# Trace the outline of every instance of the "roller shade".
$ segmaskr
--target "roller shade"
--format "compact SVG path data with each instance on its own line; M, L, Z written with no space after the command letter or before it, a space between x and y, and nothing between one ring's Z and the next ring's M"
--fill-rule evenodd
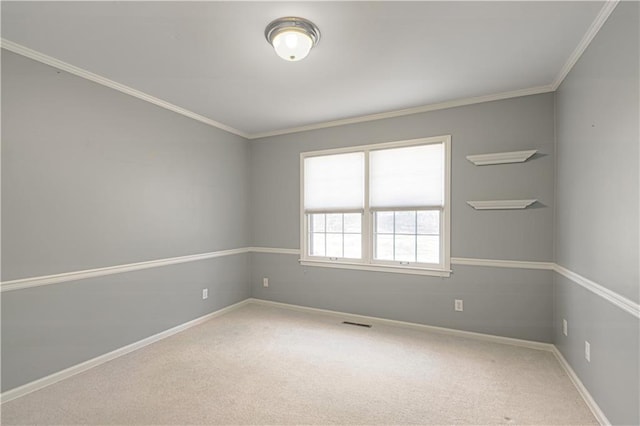
M304 211L358 210L364 209L364 152L348 153L304 158Z
M379 209L401 207L432 207L444 205L444 143L426 145L370 151L370 208Z

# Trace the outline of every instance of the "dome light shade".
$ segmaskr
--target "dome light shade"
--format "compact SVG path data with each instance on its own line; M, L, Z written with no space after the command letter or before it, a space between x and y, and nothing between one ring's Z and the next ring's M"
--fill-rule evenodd
M265 36L268 41L274 48L279 57L287 61L298 61L305 58L309 53L312 47L318 43L320 37L320 33L317 27L311 22L305 19L296 17L284 17L273 21L265 28Z
M288 30L278 33L273 39L273 46L277 54L283 59L289 61L297 61L305 58L308 54L313 46L313 42L309 36L301 32L293 30Z

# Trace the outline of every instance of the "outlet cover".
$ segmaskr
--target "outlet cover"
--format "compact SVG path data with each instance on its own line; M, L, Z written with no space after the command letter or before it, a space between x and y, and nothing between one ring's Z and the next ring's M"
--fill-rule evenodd
M208 298L208 288L207 290L206 288L202 290L202 298L203 300Z
M463 300L459 299L455 299L454 307L455 311L463 311Z
M566 336L568 336L568 323L566 319L563 319L563 334Z
M266 278L263 278L263 287L269 287L269 282L268 278L264 277Z

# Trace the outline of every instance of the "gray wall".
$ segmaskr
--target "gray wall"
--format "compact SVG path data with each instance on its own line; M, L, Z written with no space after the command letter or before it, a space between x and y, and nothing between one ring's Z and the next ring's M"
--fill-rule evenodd
M560 275L556 275L554 286L554 311L555 317L554 342L607 417L615 425L640 425L639 410L639 401L640 355L638 351L640 331L638 320L625 311ZM585 340L591 343L591 361L587 362L584 355ZM568 337L562 334L562 318L568 320Z
M351 313L476 332L546 342L550 341L550 319L552 315L552 271L463 266L455 266L451 278L426 278L422 276L316 267L299 266L296 256L276 254L262 254L252 253L252 295L256 298ZM454 299L464 299L464 312L453 312ZM269 277L269 288L262 287L262 277Z
M7 280L185 255L246 246L249 237L245 219L248 212L248 142L242 138L219 130L113 90L3 50L2 63L2 164L3 238L2 279Z
M250 257L246 254L148 269L126 273L2 293L2 391L11 389L148 337L250 297ZM209 288L209 299L201 300L202 288Z
M445 134L452 134L452 257L556 262L634 301L639 301L638 194L639 88L638 2L622 2L557 92L276 137L248 141L60 71L7 52L2 51L2 280L8 280L248 246L299 248L299 152L382 142ZM2 391L8 390L250 297L511 337L555 343L612 422L638 425L639 320L563 277L547 271L453 265L452 278L441 278L300 266L295 255L253 253L164 267L11 292L2 293ZM540 153L524 164L477 167L466 161L465 155L536 148ZM535 208L519 211L475 211L465 204L468 199L538 198ZM592 360L588 364L583 357L584 339L591 342ZM454 298L465 299L465 312L453 312ZM561 333L562 318L569 320L569 337ZM209 300L199 298L203 287L209 287ZM262 288L262 277L270 278L270 288Z
M640 82L639 3L622 1L617 7L558 90L556 99L557 121L557 192L556 253L557 263L591 280L636 302L640 301L639 274L639 150ZM639 424L639 320L559 275L555 278L554 341L608 417L614 424ZM584 357L584 340L591 343L592 361L588 364ZM569 334L566 338L561 331L562 318L569 320Z
M445 134L452 134L452 256L490 259L548 261L553 260L554 94L544 94L370 122L255 140L251 142L251 164L252 236L254 246L289 248L299 248L299 152L408 139ZM500 335L549 342L551 338L552 278L549 272L454 266L452 278L441 278L298 266L296 256L253 254L252 271L253 296L265 299ZM466 160L465 155L519 150L538 149L540 153L526 163L479 167ZM476 211L466 204L466 200L535 198L541 201L531 209L513 211ZM453 300L458 297L464 298L465 312L454 313ZM262 277L270 278L270 288L261 288Z
M246 140L99 85L3 50L2 55L2 281L137 262L248 246L249 241L248 222L249 147ZM3 391L154 334L250 296L248 254L221 258L10 292L2 293L2 387ZM209 300L201 300L201 289L209 287Z

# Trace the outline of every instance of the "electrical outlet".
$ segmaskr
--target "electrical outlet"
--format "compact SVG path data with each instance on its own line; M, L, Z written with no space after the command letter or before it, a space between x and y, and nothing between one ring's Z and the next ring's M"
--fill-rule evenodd
M587 341L585 341L585 358L589 363L590 361L590 343Z
M203 300L208 298L208 289L206 288L202 290L202 298Z
M263 280L263 287L269 287L269 282L268 278L264 277Z
M455 299L454 307L455 311L463 311L463 300L459 299Z
M563 319L563 334L566 336L568 336L568 323L566 319Z

